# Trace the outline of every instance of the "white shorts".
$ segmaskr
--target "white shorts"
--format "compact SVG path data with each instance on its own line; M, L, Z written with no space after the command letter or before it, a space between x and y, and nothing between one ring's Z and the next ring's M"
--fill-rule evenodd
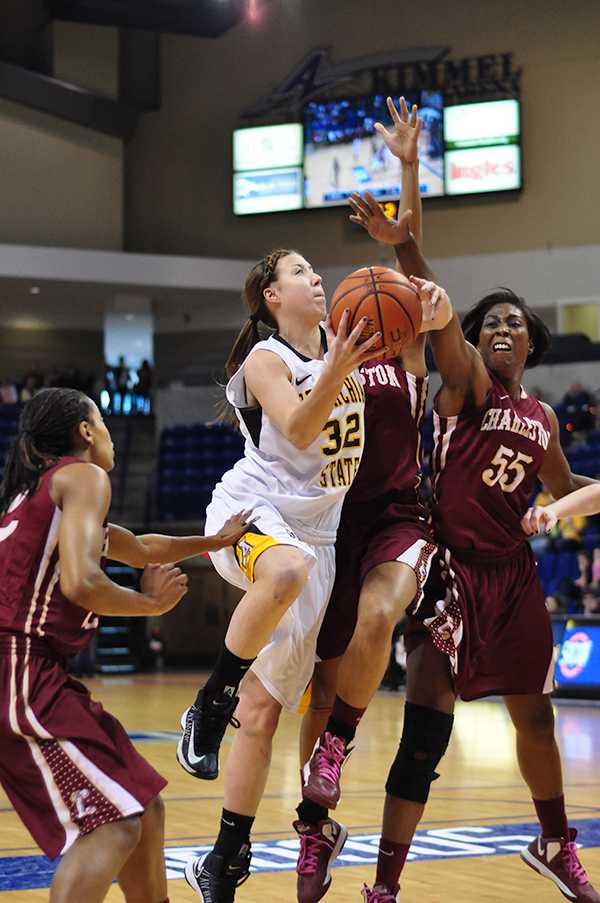
M268 642L252 665L252 669L270 695L285 708L295 712L312 677L316 656L316 642L335 580L335 549L333 544L315 545L302 541L290 528L276 509L259 499L252 505L246 498L241 508L252 509L252 527L236 545L210 554L213 565L223 579L246 591L253 583L254 564L262 552L277 545L289 545L302 551L310 567L309 577L301 594L285 613ZM212 500L207 510L205 531L207 535L218 531L228 517L240 511L240 504L219 492Z

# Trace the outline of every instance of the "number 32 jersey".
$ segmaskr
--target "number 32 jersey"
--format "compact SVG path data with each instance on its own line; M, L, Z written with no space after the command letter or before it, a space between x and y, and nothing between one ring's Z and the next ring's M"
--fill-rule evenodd
M491 373L492 385L484 404L478 408L467 408L456 417L441 417L434 409L434 446L432 454L432 482L434 494L434 523L438 540L452 550L475 550L484 556L497 557L508 556L526 540L519 522L526 511L550 440L551 425L545 411L538 400L522 391L519 399L513 401L503 385Z
M65 457L41 475L37 489L30 497L17 496L0 522L0 633L20 634L45 643L59 657L71 656L87 646L99 619L92 613L68 600L60 591L59 535L62 513L51 498L49 489L52 476L61 467L76 463L81 464L81 458ZM108 548L108 531L105 526L105 540L100 565L104 565Z
M305 541L317 543L334 543L344 498L358 470L364 446L364 411L365 393L358 369L347 377L321 434L305 449L298 449L283 435L260 407L249 405L244 375L245 362L228 383L226 392L228 400L235 408L245 440L245 455L215 488L213 499L223 494L240 502L241 508L252 507L261 498L277 509L289 526ZM321 376L326 362L322 359L308 359L276 334L254 346L251 352L268 351L283 359L291 375L291 385L302 402L307 399Z

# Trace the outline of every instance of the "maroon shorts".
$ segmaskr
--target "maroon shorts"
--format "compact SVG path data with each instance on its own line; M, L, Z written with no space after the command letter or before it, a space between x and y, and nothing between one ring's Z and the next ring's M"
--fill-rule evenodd
M79 835L88 834L99 826L141 813L167 783L136 751L120 723L93 700L85 686L67 675L61 662L44 656L41 646L25 636L0 635L0 782L16 811L41 849L51 858L65 852Z
M396 500L377 499L371 502L345 506L336 542L336 578L317 643L317 654L320 660L329 660L343 655L350 642L356 626L359 600L362 584L369 572L380 564L396 561L409 565L415 572L417 583L417 593L413 602L413 609L420 603L423 590L436 549L426 509L417 504L407 504Z
M405 635L407 653L424 641L431 640L439 650L448 654L453 666L457 695L468 701L491 695L541 694L551 692L553 685L553 641L551 623L537 571L537 566L529 545L527 541L509 557L492 560L465 560L464 553L443 551L443 557L436 561L425 588L424 601L416 617L411 617Z

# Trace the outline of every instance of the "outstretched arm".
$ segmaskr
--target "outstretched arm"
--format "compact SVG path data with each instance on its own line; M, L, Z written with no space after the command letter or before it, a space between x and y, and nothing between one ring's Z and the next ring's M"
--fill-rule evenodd
M159 615L173 608L186 592L188 580L177 567L152 565L146 569L142 581L142 592L136 592L119 586L106 575L100 566L104 537L104 522L110 503L111 493L108 475L97 466L83 462L68 465L58 471L52 478L52 489L62 513L59 536L60 582L61 591L71 602L97 614L116 615Z
M243 512L228 519L217 534L206 536L190 536L180 537L157 534L137 535L119 525L109 524L109 558L141 569L148 564L169 564L234 545L249 529L249 512Z

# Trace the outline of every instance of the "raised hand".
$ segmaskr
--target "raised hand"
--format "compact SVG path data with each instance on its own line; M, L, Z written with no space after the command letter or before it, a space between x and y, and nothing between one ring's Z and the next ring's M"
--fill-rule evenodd
M535 506L528 509L521 521L522 530L528 535L549 533L557 523L557 518L553 511L549 508Z
M350 195L349 204L353 212L349 217L351 221L363 227L374 240L393 245L401 244L409 240L411 233L412 210L406 210L398 220L388 217L383 211L381 207L372 194L367 191L363 196L354 192Z
M361 339L368 321L366 317L362 317L348 335L348 327L350 311L347 307L343 313L338 326L337 334L333 333L329 317L326 324L328 344L327 366L331 374L342 379L367 360L386 356L388 349L384 347L381 332L376 332L368 337Z
M397 109L391 97L387 97L387 105L393 124L391 129L386 128L382 123L375 123L374 128L382 137L391 153L405 164L412 164L418 161L418 141L423 122L417 116L418 107L414 103L410 114L404 97L400 97L399 104L401 110Z
M418 292L422 308L422 332L443 329L452 317L452 306L448 294L443 288L432 281L410 276L409 280Z

